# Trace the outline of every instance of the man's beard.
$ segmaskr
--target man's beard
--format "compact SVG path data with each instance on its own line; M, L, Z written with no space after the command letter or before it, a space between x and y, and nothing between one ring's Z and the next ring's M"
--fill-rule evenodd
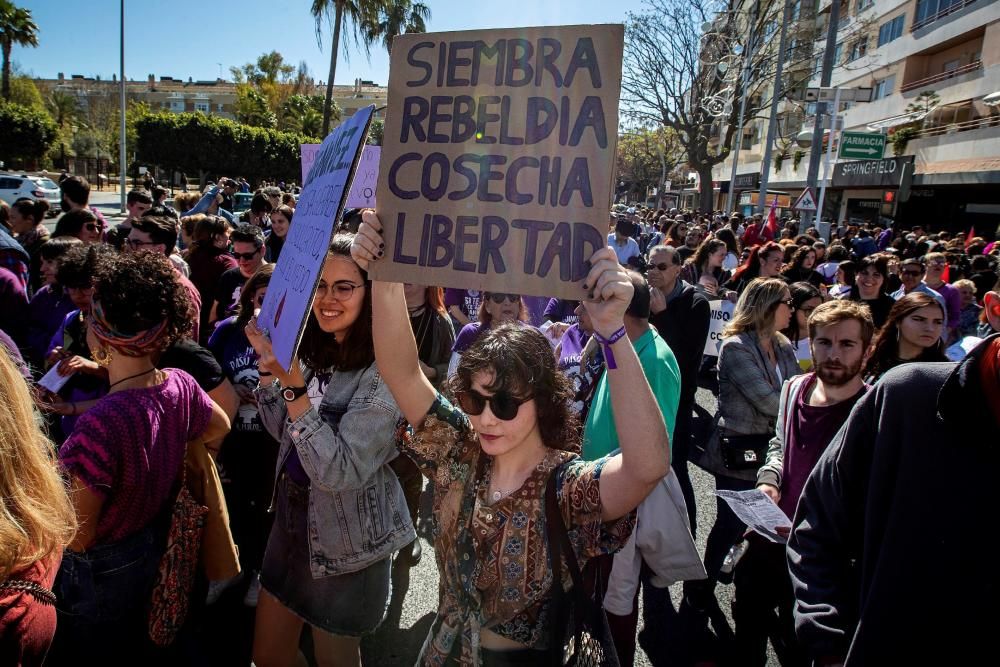
M860 359L856 364L849 366L839 363L831 369L828 363L815 365L815 372L817 377L826 384L832 386L842 386L848 383L856 377L860 372L862 364Z

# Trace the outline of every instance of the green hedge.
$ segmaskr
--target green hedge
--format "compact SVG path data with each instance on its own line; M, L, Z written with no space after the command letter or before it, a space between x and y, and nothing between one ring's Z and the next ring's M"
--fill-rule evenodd
M16 104L0 101L0 154L0 158L10 163L17 163L23 160L36 160L43 156L57 136L56 124L46 112ZM8 163L8 167L14 166Z
M301 143L320 143L319 139L297 134L243 125L236 122L197 113L176 114L164 112L144 116L136 121L138 161L188 173L196 172L246 177L251 180L268 179L301 180Z

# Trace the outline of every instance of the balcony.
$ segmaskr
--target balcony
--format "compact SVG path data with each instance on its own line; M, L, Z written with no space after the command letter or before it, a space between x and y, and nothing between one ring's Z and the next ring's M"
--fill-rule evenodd
M900 91L902 93L908 92L922 87L947 81L953 78L982 69L982 60L979 59L966 65L907 83L901 86Z
M949 6L932 15L924 17L918 21L914 21L910 28L910 32L915 32L947 16L959 11L964 8L978 1L979 0L959 0Z

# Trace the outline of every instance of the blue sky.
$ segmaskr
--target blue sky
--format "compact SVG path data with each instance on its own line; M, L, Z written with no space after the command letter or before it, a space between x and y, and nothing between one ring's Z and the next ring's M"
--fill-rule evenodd
M329 28L324 34L322 51L317 45L308 0L241 0L216 3L199 0L176 0L170 1L126 0L126 78L144 81L148 74L195 80L215 79L220 74L229 79L228 67L254 61L260 54L277 49L292 65L305 60L314 79L326 81L329 67ZM54 78L59 72L110 79L119 69L119 0L15 0L16 4L31 10L39 29L39 46L33 49L14 46L12 58L22 71L37 77ZM641 9L642 0L423 0L432 10L428 31L442 31L498 27L623 22L627 11ZM339 57L336 79L337 84L351 84L357 76L384 85L388 78L388 57L382 46L375 45L369 63L362 50L353 50L348 61Z

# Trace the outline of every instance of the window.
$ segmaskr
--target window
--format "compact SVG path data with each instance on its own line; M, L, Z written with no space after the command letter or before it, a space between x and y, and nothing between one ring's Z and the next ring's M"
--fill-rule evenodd
M206 113L206 114L210 112L210 103L202 101L197 101L194 103L195 111L199 112Z
M956 69L960 66L960 59L955 59L944 63L942 67L942 73L950 72Z
M169 102L171 111L177 113L184 112L184 100L172 99Z
M900 15L882 24L879 29L878 42L878 46L882 46L895 40L902 36L903 30L903 26L905 15Z
M918 0L914 18L914 24L919 25L932 22L935 16L957 5L961 4L964 0Z
M787 62L793 59L795 52L799 45L797 38L792 37L794 38L790 39L786 47L784 61Z
M841 42L836 44L833 61L835 66L841 63L841 60L843 48L843 43Z
M217 112L223 112L223 105L222 103L218 103L217 106Z
M868 37L864 37L852 43L848 59L848 62L857 60L865 56L867 52Z
M873 88L873 101L885 98L893 93L895 84L895 75L891 75L883 79L875 81Z
M857 0L856 9L856 13L859 13L869 8L874 5L874 0Z
M800 18L801 12L801 0L795 0L791 5L790 11L789 15L790 21L796 21Z

